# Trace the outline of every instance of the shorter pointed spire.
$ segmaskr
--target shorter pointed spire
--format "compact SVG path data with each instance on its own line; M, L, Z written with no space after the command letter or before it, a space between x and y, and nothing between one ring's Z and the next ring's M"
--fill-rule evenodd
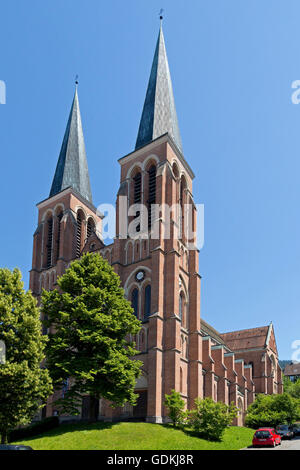
M145 145L155 139L168 132L181 152L182 152L182 145L177 116L169 67L166 50L162 25L162 11L160 14L160 28L150 76L145 100L137 138L136 145L136 149Z
M86 154L82 126L77 89L78 81L78 77L76 76L74 97L67 125L60 153L50 193L50 198L68 187L72 187L76 191L89 202L92 203L92 199L89 176Z

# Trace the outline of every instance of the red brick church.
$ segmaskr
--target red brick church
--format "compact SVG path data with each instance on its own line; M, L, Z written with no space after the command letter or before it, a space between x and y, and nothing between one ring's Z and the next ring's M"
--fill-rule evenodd
M55 289L57 277L61 276L72 261L87 251L98 252L109 261L122 280L125 294L132 304L135 315L142 321L142 328L136 340L143 366L142 374L136 385L139 397L137 406L114 410L102 399L99 404L99 419L143 418L151 422L163 422L167 416L163 404L165 395L173 388L180 392L188 407L192 407L195 397L208 397L227 403L234 402L240 411L237 424L242 424L245 410L253 402L256 393L282 393L282 374L279 364L273 325L225 333L220 333L202 319L200 313L200 300L201 278L198 265L198 250L190 249L184 234L178 238L178 224L184 224L184 215L179 220L175 213L171 213L170 236L165 238L165 207L189 204L192 227L196 231L196 208L193 198L193 185L194 174L183 153L162 27L160 27L135 149L129 154L119 159L120 169L120 187L117 195L116 212L116 235L112 244L105 246L101 233L101 218L93 205L78 98L77 85L49 197L38 204L38 225L34 234L33 259L30 275L30 288L38 298L43 288ZM133 238L121 236L119 217L127 208L124 201L129 205L141 203L149 208L148 221L150 228L155 216L160 235L152 239L151 232L138 234ZM47 417L56 411L50 399L46 409ZM153 204L164 205L158 215L150 211ZM82 418L86 414L82 406Z

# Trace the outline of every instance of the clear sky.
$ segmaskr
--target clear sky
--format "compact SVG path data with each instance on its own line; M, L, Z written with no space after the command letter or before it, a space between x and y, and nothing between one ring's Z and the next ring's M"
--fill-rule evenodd
M0 79L6 82L8 103L0 106L1 203L0 266L20 267L27 288L32 252L32 238L37 222L36 204L48 196L73 96L75 75L79 74L79 95L94 203L114 203L119 181L118 159L133 150L159 27L158 10L165 8L164 31L185 157L195 172L194 195L196 203L205 203L205 244L200 254L200 272L202 276L202 316L221 332L264 325L273 321L281 359L289 359L292 353L291 342L300 338L300 213L300 105L291 104L292 82L300 78L300 0L213 0L150 0L44 0L10 0L0 4L0 42L1 46Z

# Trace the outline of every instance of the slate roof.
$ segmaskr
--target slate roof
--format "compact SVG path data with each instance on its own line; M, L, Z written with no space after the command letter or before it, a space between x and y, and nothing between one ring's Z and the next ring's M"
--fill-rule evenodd
M135 148L137 149L147 144L164 134L169 133L180 151L182 153L182 145L174 99L173 91L169 67L166 50L163 31L161 25L157 42L146 95Z
M64 137L62 144L58 161L49 196L52 197L68 187L72 187L76 191L88 202L92 203L92 198L86 154L81 118L77 90L76 86L74 97Z
M288 376L299 375L300 375L300 363L294 363L286 365L286 366L284 370L284 375Z
M200 321L201 328L201 332L206 336L210 336L214 339L219 343L221 344L225 344L224 340L221 336L219 332L216 330L210 325L205 321L202 318Z
M249 329L240 330L221 334L221 336L230 349L234 351L245 349L260 348L264 348L266 344L269 328L269 326L260 327Z

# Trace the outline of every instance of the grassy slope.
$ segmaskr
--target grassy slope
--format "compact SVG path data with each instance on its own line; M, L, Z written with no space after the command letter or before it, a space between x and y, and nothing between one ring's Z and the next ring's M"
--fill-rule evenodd
M223 449L228 450L233 450L243 448L251 444L253 434L253 430L245 428L231 427L226 430L222 442L210 442L196 437L187 432L173 429L170 425L162 425L146 423L107 423L63 425L42 435L17 443L22 444L29 445L36 450L219 450Z

